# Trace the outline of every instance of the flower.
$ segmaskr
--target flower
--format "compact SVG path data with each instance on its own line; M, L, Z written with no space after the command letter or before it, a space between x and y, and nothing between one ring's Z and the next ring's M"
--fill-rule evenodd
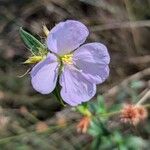
M60 94L63 100L71 106L75 106L84 102L88 101L95 95L96 91L96 84L99 84L105 81L109 74L109 69L108 65L110 61L110 58L107 49L103 44L95 42L96 43L90 43L79 46L84 43L89 33L88 29L85 25L78 21L71 20L67 20L56 25L49 33L46 41L49 52L46 57L41 61L35 65L31 71L31 82L34 89L42 94L50 94L55 88L58 79L62 88L61 89Z
M121 112L121 121L125 122L123 123L127 123L127 122L131 124L136 125L141 121L147 118L148 114L147 111L144 106L138 105L127 104L125 105L124 106Z

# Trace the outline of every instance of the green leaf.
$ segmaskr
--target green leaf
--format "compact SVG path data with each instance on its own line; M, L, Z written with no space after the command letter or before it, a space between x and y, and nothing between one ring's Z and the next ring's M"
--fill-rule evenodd
M90 128L88 129L88 133L93 136L94 136L94 137L102 134L102 130L98 123L94 120L93 119L90 125Z
M100 95L97 97L97 113L106 113L106 109L104 101L104 97Z
M44 53L46 48L38 39L37 39L32 35L26 31L21 27L19 33L20 31L20 35L23 41L28 47L33 54L38 55L39 55L39 53L43 51Z
M58 103L59 101L61 105L65 107L66 105L64 103L62 98L61 97L60 92L61 88L58 82L57 81L56 87L52 93L54 95L58 101Z
M106 113L107 112L106 109L104 101L104 97L100 95L97 96L97 101L95 102L88 103L90 111L93 113L99 114L100 113Z

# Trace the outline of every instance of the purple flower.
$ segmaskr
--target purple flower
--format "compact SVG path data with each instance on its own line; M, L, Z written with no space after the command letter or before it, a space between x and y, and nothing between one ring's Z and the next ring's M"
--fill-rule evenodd
M49 94L55 89L58 77L59 77L59 83L61 86L61 96L64 101L70 105L75 106L84 102L88 101L95 95L96 91L96 84L99 84L105 81L109 74L109 69L108 65L110 61L110 58L107 49L103 44L99 43L90 43L79 46L84 43L89 33L87 27L80 22L72 20L67 20L56 25L50 32L47 38L47 46L50 51L47 55L46 58L33 67L31 74L33 88L37 91L43 94Z

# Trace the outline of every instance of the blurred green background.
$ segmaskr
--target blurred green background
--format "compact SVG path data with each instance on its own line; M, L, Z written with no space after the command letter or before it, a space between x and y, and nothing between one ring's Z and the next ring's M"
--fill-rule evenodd
M73 19L81 21L89 28L90 34L86 42L102 42L107 46L111 57L110 69L111 69L109 79L103 84L98 86L97 95L105 93L107 96L107 91L112 87L119 84L123 80L132 75L149 67L150 65L150 46L149 42L150 38L150 0L84 0L0 0L0 150L27 150L38 149L36 150L63 149L67 150L76 149L91 149L86 147L87 142L92 141L91 136L85 135L77 134L75 128L76 120L81 117L75 113L70 113L70 108L64 108L54 99L50 96L40 95L32 89L29 74L20 79L18 76L24 74L28 70L29 66L22 64L31 54L21 40L19 34L19 27L24 27L25 29L44 42L45 37L41 28L45 24L50 29L60 22L69 19ZM123 95L129 95L123 88L117 96L108 98L107 103L115 106L115 100L118 99L122 102L128 101L128 97ZM52 128L50 131L43 134L37 134L31 132L34 130L41 130L47 128L47 125L62 124L67 121L67 126L62 129ZM147 73L142 79L140 83L144 83L142 90L149 88L149 84L150 74ZM130 92L130 97L136 101L136 98L140 95L141 89L139 90ZM147 140L149 139L149 134L144 133L150 128L146 127L148 129L140 135ZM7 138L24 133L19 138ZM117 150L120 148L114 147L113 150ZM25 133L30 133L26 135Z

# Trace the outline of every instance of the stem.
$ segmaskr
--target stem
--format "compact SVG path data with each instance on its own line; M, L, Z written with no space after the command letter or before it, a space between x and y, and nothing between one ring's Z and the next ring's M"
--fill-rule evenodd
M122 112L120 111L122 110L117 110L119 111L115 111L111 112L102 114L96 114L101 116L99 117L110 117L114 115L116 115ZM141 105L146 108L150 108L150 104L144 104L146 105Z
M146 107L144 108L150 108L150 104L146 104L142 106Z
M110 117L114 115L118 114L122 111L121 110L115 111L101 114L101 113L95 115L98 116L99 115L101 117ZM94 117L95 117L95 116L94 115Z
M31 70L31 68L27 69L27 70L24 74L16 76L19 78L21 78L28 74Z
M138 101L136 105L140 105L146 101L150 96L150 90L148 91L147 91L145 95Z
M120 110L118 111L111 112L104 114L100 114L105 117L106 116L107 117L108 116L109 117L120 113L121 111Z

